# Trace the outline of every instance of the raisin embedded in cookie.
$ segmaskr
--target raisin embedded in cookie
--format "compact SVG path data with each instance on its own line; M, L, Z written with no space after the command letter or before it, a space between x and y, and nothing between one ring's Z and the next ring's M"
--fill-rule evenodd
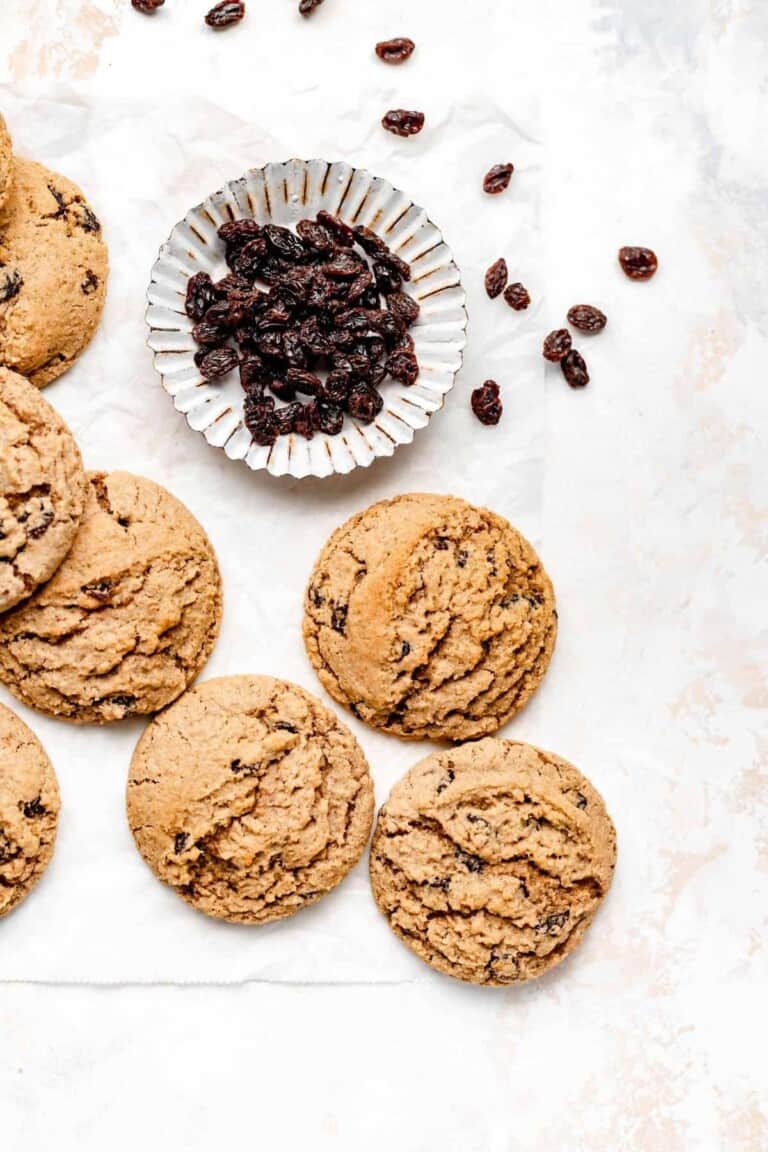
M370 834L373 815L373 788L365 757L351 733L318 700L294 684L263 676L236 676L210 680L194 688L150 723L134 752L127 791L128 820L139 850L153 872L195 908L215 918L256 925L288 916L311 904L341 881L359 859Z
M66 555L76 535L85 504L86 481L77 444L63 420L33 385L13 372L0 368L0 612L6 611L31 594L36 587L50 578Z
M32 732L12 711L0 704L0 918L6 915L22 901L42 876L53 854L60 803L58 788L53 768L44 750Z
M370 856L370 874L375 900L395 933L422 959L442 973L477 984L506 985L539 977L567 956L581 941L611 883L616 855L616 832L599 793L573 765L553 754L525 744L490 738L433 754L414 766L395 786L379 814Z
M100 222L74 183L37 163L15 157L12 162L10 191L0 211L0 364L26 376L36 387L44 387L70 367L93 337L105 300L108 260Z
M309 657L327 691L368 724L403 737L463 740L493 733L526 703L547 670L557 634L553 587L533 548L507 521L492 512L447 495L410 494L376 504L349 520L330 537L316 564L305 597L304 638Z
M10 191L11 181L12 155L12 144L5 120L0 112L0 210L7 198Z
M155 712L172 701L191 683L208 659L218 633L221 614L221 581L215 554L201 526L181 502L151 480L121 472L88 474L87 508L71 550L51 580L21 605L0 617L0 680L25 703L49 714L82 723L107 723L127 716Z

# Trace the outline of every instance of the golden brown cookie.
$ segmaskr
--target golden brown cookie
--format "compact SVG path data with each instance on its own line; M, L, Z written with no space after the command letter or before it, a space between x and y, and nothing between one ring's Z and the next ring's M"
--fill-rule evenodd
M58 788L53 768L42 746L27 726L10 710L0 704L0 918L8 913L22 901L42 876L53 854L60 803Z
M123 472L89 474L86 508L80 528L70 552L51 580L27 601L0 618L0 680L28 706L81 723L103 723L159 710L178 696L198 674L212 651L221 618L221 581L215 554L202 528L183 504L155 482Z
M340 526L325 545L309 581L305 602L304 637L309 658L328 692L368 724L403 737L463 740L494 732L525 704L546 672L556 640L556 614L552 586L532 546L502 517L450 496L409 494L375 504Z
M12 142L4 118L0 112L0 210L7 198L10 191L12 162Z
M99 221L75 184L39 164L15 157L12 164L10 193L0 211L0 363L27 377L38 388L46 385L67 370L93 337L104 305L108 267L107 251Z
M128 820L140 852L155 874L198 910L226 921L257 924L286 917L309 905L338 884L359 859L370 834L373 815L373 788L365 757L351 733L318 700L294 684L262 676L235 676L211 680L193 689L151 722L134 752L127 792Z
M370 856L370 873L375 900L397 935L420 957L441 973L478 984L505 985L537 977L556 965L578 945L611 883L616 853L615 829L599 794L574 766L557 756L525 744L490 738L434 753L414 766L395 786L379 814Z
M50 578L66 555L76 534L85 505L86 481L78 447L66 424L35 387L21 376L0 367L0 612L6 611L31 594L36 587Z

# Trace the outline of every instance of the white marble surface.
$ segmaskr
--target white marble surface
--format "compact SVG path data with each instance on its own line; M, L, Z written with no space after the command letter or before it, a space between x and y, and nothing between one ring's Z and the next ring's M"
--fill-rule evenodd
M4 1148L129 1149L141 1141L192 1149L258 1143L280 1148L596 1152L757 1152L768 1147L765 1083L766 900L766 452L766 113L768 10L745 0L544 0L536 5L328 1L312 22L299 21L292 0L251 0L249 24L217 38L199 27L197 0L170 0L154 27L130 10L127 0L31 0L0 6L0 81L9 98L68 98L79 105L153 103L147 127L163 126L177 175L158 214L148 193L147 228L159 231L215 180L249 123L267 124L276 144L308 156L334 140L338 151L398 179L433 206L436 154L483 154L482 108L496 105L515 129L530 124L540 104L538 171L523 198L542 192L541 222L546 251L520 275L546 297L530 336L546 331L578 297L603 304L611 327L588 347L593 384L572 394L554 371L543 381L538 363L506 365L483 321L471 320L469 358L454 403L488 367L509 380L511 418L496 432L509 475L495 480L496 504L515 518L522 483L527 520L557 585L563 627L551 674L535 703L510 728L515 735L555 748L585 768L605 794L619 827L620 861L615 889L581 952L552 976L530 987L498 993L461 987L437 977L397 986L86 987L0 984L0 1121ZM156 393L142 352L113 346L106 333L101 351L136 359L136 385L157 437L176 437L181 462L207 468ZM425 107L431 126L411 149L378 133L376 116L394 103ZM624 282L613 261L619 243L650 243L659 253L663 268L650 286ZM454 450L476 453L476 492L483 491L476 431L456 405L428 430ZM396 459L381 475L336 495L321 514L329 521L404 480ZM391 34L412 34L422 49L407 69L386 71L369 57L372 41ZM205 156L193 137L212 100L233 109L230 128ZM121 169L140 162L121 146L119 123L103 160L118 195ZM479 274L488 254L451 236L468 281ZM524 467L533 410L544 449L541 466ZM137 311L118 271L109 306L114 315ZM410 759L399 747L378 779L380 790ZM74 384L63 381L57 394L68 417L74 412ZM240 491L241 480L214 472L223 498ZM146 443L131 466L151 471ZM109 408L94 398L95 423L109 419ZM408 480L428 482L409 461ZM272 37L284 73L266 48ZM340 81L349 60L350 90Z

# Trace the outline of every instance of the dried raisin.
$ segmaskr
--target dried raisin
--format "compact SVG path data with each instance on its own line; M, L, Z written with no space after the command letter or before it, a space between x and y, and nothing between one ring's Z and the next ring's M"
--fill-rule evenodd
M409 137L419 133L424 128L425 116L423 112L401 109L395 109L387 112L382 119L382 125L387 131L402 137Z
M633 246L620 248L618 256L620 264L627 277L634 280L648 280L656 273L658 266L658 260L656 254L649 248Z
M245 5L244 0L222 0L205 15L205 22L209 27L217 29L225 28L240 22L245 15Z
M506 262L504 258L500 258L488 269L485 275L485 289L489 297L493 299L499 296L506 286L508 278L508 270Z
M543 342L543 348L542 353L545 359L554 363L561 361L571 349L571 337L569 332L565 329L560 329L550 332Z
M404 37L399 37L377 43L375 47L376 55L384 62L390 64L400 64L407 60L412 54L416 46L412 39Z
M323 0L300 0L299 7L298 9L300 14L306 17L310 16L323 2Z
M578 305L572 307L567 314L567 318L570 324L581 331L592 334L602 331L608 322L604 313L596 307L589 305Z
M582 356L577 350L572 348L560 362L561 369L566 380L570 387L575 388L580 388L586 386L589 382L589 376L586 364Z
M500 395L499 385L493 380L486 380L482 386L474 390L471 395L471 407L478 420L483 424L491 426L499 424L503 411L503 406Z
M513 163L496 164L486 173L483 183L483 188L486 193L491 194L497 194L505 190L509 185L514 169Z
M165 0L131 0L132 6L138 11L145 14L152 14L164 4Z

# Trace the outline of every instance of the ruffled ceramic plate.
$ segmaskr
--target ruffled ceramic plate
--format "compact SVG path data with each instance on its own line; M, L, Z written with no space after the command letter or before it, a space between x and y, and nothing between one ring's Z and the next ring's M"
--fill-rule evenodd
M391 456L399 445L410 443L444 402L462 362L467 318L459 270L438 228L429 219L426 212L388 182L344 163L293 160L252 170L207 198L174 227L152 270L146 317L150 330L148 342L164 387L191 428L233 459L243 460L251 469L266 469L274 475L322 477L370 465L377 457ZM228 220L253 216L258 222L291 226L323 209L351 224L364 224L384 239L391 249L411 265L413 279L403 287L420 305L420 318L411 330L421 373L412 388L388 378L380 387L385 404L375 421L367 426L347 416L341 433L333 437L318 432L310 442L295 434L280 437L272 447L257 446L243 422L244 396L236 370L215 383L203 380L193 360L196 346L184 305L187 281L197 271L207 271L215 281L228 273L217 229Z

